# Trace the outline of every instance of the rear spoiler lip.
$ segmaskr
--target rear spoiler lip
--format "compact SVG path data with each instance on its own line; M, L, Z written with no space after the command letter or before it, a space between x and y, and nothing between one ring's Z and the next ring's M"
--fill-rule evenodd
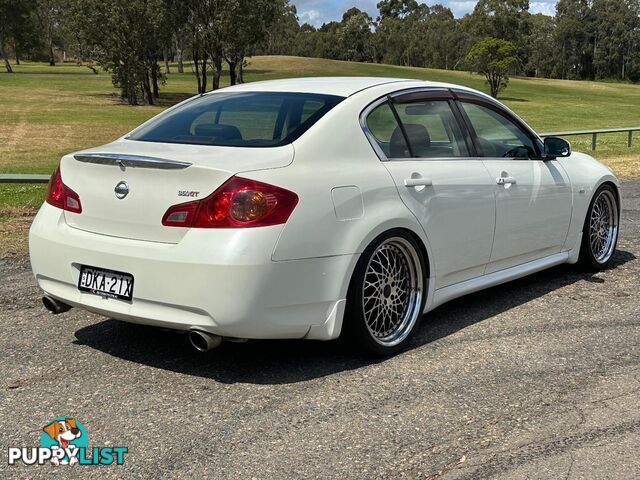
M192 163L165 159L156 157L126 154L100 153L80 153L72 155L75 160L86 163L90 163L104 165L113 165L118 166L124 171L126 167L160 169L169 170L184 169L192 165Z

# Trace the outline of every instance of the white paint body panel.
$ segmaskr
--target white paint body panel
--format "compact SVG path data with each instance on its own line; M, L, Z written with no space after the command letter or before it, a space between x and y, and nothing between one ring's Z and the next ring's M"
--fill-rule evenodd
M124 173L114 166L82 166L69 155L62 160L61 171L66 184L79 191L86 219L44 204L30 230L30 256L36 280L44 292L64 302L116 319L186 330L195 328L223 336L251 338L306 338L328 340L340 335L349 283L358 258L377 236L394 227L411 231L422 244L429 264L425 311L458 296L577 258L583 221L593 192L602 182L618 182L608 169L585 154L557 160L557 180L563 187L534 183L545 178L542 165L529 164L513 175L524 178L521 189L509 192L519 210L509 210L510 198L498 190L493 174L503 166L478 159L422 162L381 162L362 130L359 117L367 105L388 94L404 88L450 87L444 84L392 79L305 79L244 84L224 91L293 91L327 93L348 96L292 144L285 147L250 149L155 144L122 139L91 151L150 155L194 163L192 168L167 174L142 169ZM184 188L210 193L233 174L294 190L300 201L284 226L243 229L180 229L161 226L161 215L169 204L179 203L175 191ZM133 302L129 303L79 292L76 287L81 263L131 273L135 279ZM114 199L113 186L125 178L155 200L147 204L132 196L129 211ZM415 173L432 179L432 186L420 191L401 184ZM545 247L533 254L525 251L536 246L538 238ZM143 186L145 175L155 182ZM506 236L494 240L494 230Z
M490 273L523 264L541 258L559 253L564 246L571 218L572 204L572 192L569 178L557 161L502 159L484 159L483 162L492 178L495 191L496 215L496 227L490 263L485 273ZM509 176L515 178L516 184L497 185L497 178Z
M444 160L389 161L384 163L394 179L400 196L422 225L431 246L434 266L435 288L439 288L482 275L490 259L495 227L495 183L480 160ZM419 177L429 179L432 185L425 187L405 187L405 180Z

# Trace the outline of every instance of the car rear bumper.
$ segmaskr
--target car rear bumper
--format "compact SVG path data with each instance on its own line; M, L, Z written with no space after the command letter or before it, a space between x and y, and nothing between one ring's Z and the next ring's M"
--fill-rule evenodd
M29 237L31 263L38 285L47 294L66 303L115 319L183 330L198 329L222 336L246 338L306 338L328 340L339 336L350 274L357 260L356 254L299 260L272 262L271 256L281 232L281 226L242 230L226 229L191 229L177 245L111 237L78 230L67 225L61 210L45 203L34 220ZM132 302L106 298L77 290L77 285L81 264L130 273L135 279Z

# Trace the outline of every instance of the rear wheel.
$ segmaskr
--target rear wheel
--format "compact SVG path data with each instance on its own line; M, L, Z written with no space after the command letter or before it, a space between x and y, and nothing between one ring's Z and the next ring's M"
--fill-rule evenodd
M392 355L405 347L421 315L425 303L426 266L420 247L412 237L403 231L397 230L388 232L379 237L363 254L359 260L350 285L347 303L347 320L345 324L345 334L362 349L381 355Z
M601 270L606 268L610 265L613 254L615 250L618 238L620 208L618 202L616 193L611 185L603 185L595 193L588 210L584 225L580 256L580 262L582 266L590 270Z

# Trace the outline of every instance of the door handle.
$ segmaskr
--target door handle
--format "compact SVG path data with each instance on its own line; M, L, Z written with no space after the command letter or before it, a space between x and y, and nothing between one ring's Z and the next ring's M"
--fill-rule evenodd
M510 176L505 176L507 177L497 177L496 181L498 185L510 185L515 184L517 183L515 178Z
M431 179L419 177L420 178L413 178L405 179L403 184L407 187L425 187L432 186L432 181Z

